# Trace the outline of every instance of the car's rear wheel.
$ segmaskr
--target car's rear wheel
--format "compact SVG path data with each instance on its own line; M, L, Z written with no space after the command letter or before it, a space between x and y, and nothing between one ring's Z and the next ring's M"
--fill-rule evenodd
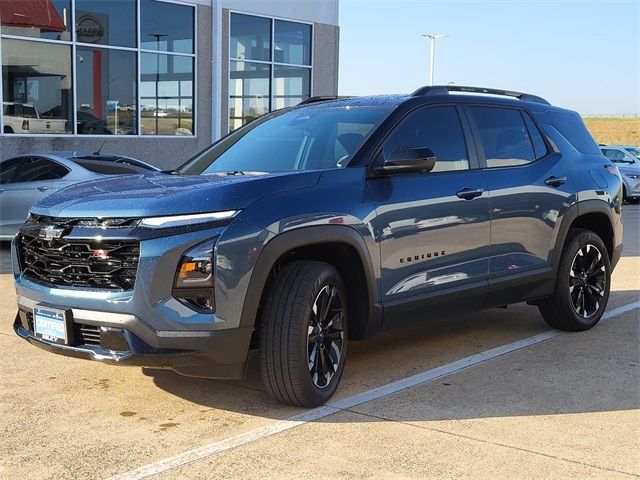
M9 126L5 126L4 129L4 133L14 133L13 129Z
M266 389L275 399L287 404L306 407L314 407L324 404L334 394L343 372L347 349L347 316L344 284L340 275L332 265L323 262L309 261L297 261L285 265L279 272L267 294L263 307L259 331L259 344L261 373Z
M545 321L555 328L571 331L582 331L592 328L601 318L605 310L609 298L611 270L609 255L604 244L598 235L591 231L580 229L570 230L559 264L554 294L539 306L540 311Z

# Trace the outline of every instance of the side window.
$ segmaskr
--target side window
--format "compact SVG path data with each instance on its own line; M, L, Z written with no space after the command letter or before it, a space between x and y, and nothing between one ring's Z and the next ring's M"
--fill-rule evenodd
M506 167L523 165L535 160L534 149L525 124L519 110L503 108L483 107L470 107L480 138L486 160L487 167Z
M15 182L25 182L49 180L53 178L51 172L52 162L48 159L33 157L35 158L28 158L25 162L18 176L15 180Z
M51 178L54 179L59 179L65 177L70 171L68 168L56 162L52 162L51 165Z
M541 158L547 155L548 152L547 147L539 130L535 123L529 114L525 112L521 112L525 122L529 136L533 145L535 157L537 159Z
M13 183L15 175L19 169L22 162L24 158L14 158L0 163L0 184Z
M622 163L625 157L624 153L618 150L608 149L604 149L603 154L610 160L615 163Z
M402 122L396 130L392 132L385 144L383 150L385 158L398 148L430 148L434 153L437 159L433 172L464 170L469 170L469 161L464 134L456 108L452 106L424 108L409 114Z

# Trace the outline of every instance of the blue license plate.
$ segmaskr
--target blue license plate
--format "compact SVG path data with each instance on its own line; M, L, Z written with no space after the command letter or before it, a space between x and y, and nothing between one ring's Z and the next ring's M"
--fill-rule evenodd
M36 306L33 311L34 327L34 333L36 338L55 343L68 344L67 322L67 311L46 307Z

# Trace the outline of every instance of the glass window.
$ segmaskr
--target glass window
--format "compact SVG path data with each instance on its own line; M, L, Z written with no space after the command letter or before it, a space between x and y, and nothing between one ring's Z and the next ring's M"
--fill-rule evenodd
M576 113L554 112L552 111L545 114L543 123L549 123L581 153L590 154L599 154L599 147L587 129L580 116Z
M625 149L633 156L639 159L640 159L640 149L628 147Z
M62 165L56 162L51 162L51 175L53 179L57 179L62 178L67 175L70 171L69 169Z
M521 112L526 124L528 132L532 142L536 159L546 156L547 152L547 147L540 132L535 123L529 114L525 112Z
M22 164L23 158L12 158L0 163L0 184L12 183L13 180L21 164Z
M141 48L155 50L184 53L194 53L194 11L192 7L149 0L141 0L140 7L141 11L140 36Z
M76 0L76 41L86 43L127 47L137 47L136 40L136 2L129 0Z
M160 54L142 53L141 62L141 81L140 94L141 98L142 134L153 135L193 135L194 128L193 121L193 77L194 61L192 57L186 57Z
M119 134L130 135L137 133L136 116L137 92L136 53L127 51L84 47L78 47L76 57L78 117L78 134Z
M430 148L434 153L437 159L433 172L461 170L469 170L469 162L465 138L456 108L452 106L424 108L410 114L391 135L383 147L383 153L386 159L394 150L401 148Z
M72 83L71 46L29 41L2 39L2 63L3 109L4 133L25 134L63 134L72 132Z
M36 158L27 158L23 166L15 180L15 182L24 182L41 181L54 179L52 168L53 162L47 159L35 157Z
M285 21L275 20L274 62L302 65L311 65L311 25L297 23Z
M229 131L236 129L260 115L272 110L289 107L298 104L311 96L311 87L312 25L232 13L230 38ZM258 60L269 64L260 64L242 60Z
M247 123L270 110L270 66L265 64L235 61L231 61L230 81L229 85L230 101L229 105L230 129L234 130Z
M71 41L71 4L70 0L0 0L0 32L9 35L23 36L67 41Z
M310 97L310 87L311 69L303 67L292 67L275 65L274 70L273 99L274 97L273 109L278 109L293 106Z
M231 20L230 43L230 59L271 61L271 20L267 18L238 14L231 14Z
M269 172L334 168L343 167L348 163L344 157L344 153L335 149L336 141L343 142L344 147L349 149L348 155L352 155L363 144L370 133L386 118L393 107L324 107L311 106L258 120L201 153L179 170L188 175L231 171L256 172ZM340 139L338 126L349 132L359 132L358 138L352 138L348 145L344 138Z
M535 156L532 143L522 117L519 110L503 108L481 107L470 107L478 131L486 160L487 167L502 167L524 165L534 160Z
M620 163L624 160L625 156L625 155L622 151L610 149L606 149L602 151L606 157L615 163Z

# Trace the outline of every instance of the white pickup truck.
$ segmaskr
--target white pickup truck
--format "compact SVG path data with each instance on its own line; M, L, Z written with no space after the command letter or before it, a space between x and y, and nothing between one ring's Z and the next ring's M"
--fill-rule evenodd
M37 110L34 105L22 103L3 102L3 107L4 133L27 134L60 134L69 133L67 126L67 120L63 119L49 118L41 118Z

